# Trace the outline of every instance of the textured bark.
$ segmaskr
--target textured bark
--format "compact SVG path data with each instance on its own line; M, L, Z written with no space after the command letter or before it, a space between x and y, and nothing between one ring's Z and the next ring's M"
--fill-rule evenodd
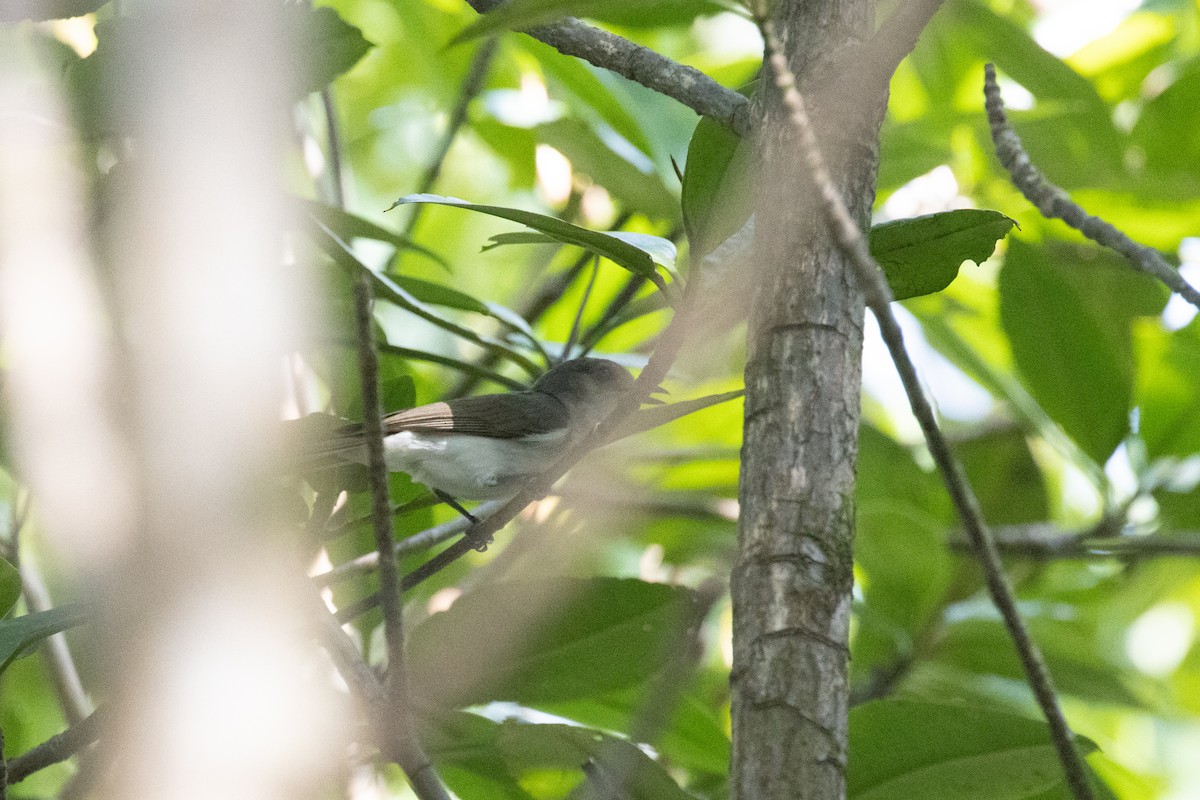
M778 97L764 79L760 102L764 120L759 138L761 174L756 230L757 292L749 330L738 560L732 578L734 628L732 797L736 800L831 800L844 797L848 706L848 633L851 610L853 503L858 426L863 304L852 275L816 207ZM873 2L866 0L783 0L776 11L776 25L800 84L847 45L867 38L871 32ZM851 125L834 97L810 96L824 152L851 212L865 224L872 204L880 108L865 109ZM821 108L836 110L836 130L820 127Z

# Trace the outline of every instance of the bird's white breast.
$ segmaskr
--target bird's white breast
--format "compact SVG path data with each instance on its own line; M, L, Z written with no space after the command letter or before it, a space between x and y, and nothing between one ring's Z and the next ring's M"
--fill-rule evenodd
M521 440L499 439L459 434L446 435L402 432L385 437L385 460L390 471L405 471L416 481L430 488L440 490L456 498L475 500L498 499L515 495L525 481L547 469L562 452L568 438L565 430L525 437Z

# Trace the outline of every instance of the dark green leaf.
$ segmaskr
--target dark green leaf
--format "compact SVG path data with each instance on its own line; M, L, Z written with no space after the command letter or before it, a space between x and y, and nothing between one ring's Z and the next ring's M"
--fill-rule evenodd
M304 94L322 89L343 73L348 71L374 46L365 39L359 29L343 21L336 11L324 6L313 8L302 5L285 7L288 28L297 53L302 54L304 67L297 88Z
M1040 721L975 707L911 701L878 701L851 710L847 798L859 800L1047 800L1070 795L1048 792L1064 785L1064 776L1046 725ZM1085 753L1097 749L1092 742L1077 736L1078 745Z
M1048 502L1044 478L1032 455L1024 432L1014 428L989 431L957 442L955 448L978 498L986 520L993 525L1012 525L1042 521L1048 518Z
M730 742L722 712L710 700L694 690L684 694L665 728L655 742L655 749L676 764L708 773L723 775L727 773L730 754ZM628 730L647 694L646 686L638 686L599 697L553 703L539 703L536 708L590 727L605 730Z
M682 211L693 259L701 259L743 226L753 209L751 148L740 137L709 118L702 118L696 127L688 146L681 196Z
M610 790L615 776L623 774L623 793L619 796L637 800L695 800L680 788L662 766L651 759L633 743L595 730L573 726L550 724L533 725L509 721L501 727L498 743L509 764L527 769L556 769L577 773L587 764L589 791L580 794L581 798L611 797Z
M334 206L311 201L300 201L305 210L344 240L349 241L356 238L362 238L391 244L398 250L411 250L436 262L448 270L449 266L440 255L412 241L408 238L358 216L347 212Z
M941 291L955 278L962 263L969 260L980 264L991 256L997 243L1011 230L1016 222L999 212L979 209L965 209L888 222L873 226L870 233L870 251L884 271L896 301Z
M597 695L640 682L661 668L662 648L692 598L689 591L676 587L618 579L562 580L490 584L460 598L448 611L436 614L417 627L409 642L409 669L414 691L427 701L446 707L459 707L503 699L521 701L556 700Z
M390 272L386 275L397 285L409 292L413 297L422 302L491 316L491 311L488 305L462 292L447 286L405 275Z
M0 558L0 616L6 615L13 607L21 596L22 588L22 580L18 569L6 559Z
M657 258L661 258L661 250L648 251L632 244L613 234L594 231L570 224L558 218L518 209L475 204L457 198L428 194L415 194L400 197L391 208L408 203L428 203L462 208L520 223L541 232L562 243L582 247L610 260L634 273L650 280L664 292L668 291L665 283L656 271Z
M4 671L13 661L27 650L53 634L82 623L86 620L86 614L82 606L62 606L47 611L30 613L16 618L0 620L0 672Z
M1103 464L1127 432L1134 371L1130 326L1135 316L1159 313L1166 296L1148 276L1132 272L1121 259L1090 248L1054 247L1037 248L1018 241L1012 241L999 280L1001 320L1012 347L1015 362L1026 386L1044 409L1097 464Z
M1104 653L1096 646L1096 631L1081 620L1056 620L1044 615L1027 614L1027 621L1041 649L1059 692L1094 702L1138 708L1146 707L1152 688L1146 678L1127 668L1122 670L1121 653ZM1003 623L988 611L979 610L980 616L958 619L946 627L930 655L937 661L980 676L1001 677L1020 683L1025 682L1025 674ZM959 615L969 613L960 609L951 609Z

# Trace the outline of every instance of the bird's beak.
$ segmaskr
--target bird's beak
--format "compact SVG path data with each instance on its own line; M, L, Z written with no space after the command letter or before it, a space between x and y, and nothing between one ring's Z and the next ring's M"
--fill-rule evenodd
M669 391L660 385L653 390L652 390L649 397L645 400L645 404L650 405L663 405L667 402L660 398L653 396L656 394L669 395Z

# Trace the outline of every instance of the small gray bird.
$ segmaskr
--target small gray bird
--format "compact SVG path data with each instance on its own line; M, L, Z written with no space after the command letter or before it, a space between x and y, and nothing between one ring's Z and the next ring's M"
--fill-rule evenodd
M385 459L389 471L405 472L465 514L452 498L475 500L498 499L515 496L527 481L545 471L570 447L580 441L614 410L623 394L631 389L634 380L623 367L606 359L582 358L564 362L548 371L527 391L469 397L430 404L389 414L383 418ZM345 461L367 464L367 456L361 424L339 427L332 443L321 451Z

